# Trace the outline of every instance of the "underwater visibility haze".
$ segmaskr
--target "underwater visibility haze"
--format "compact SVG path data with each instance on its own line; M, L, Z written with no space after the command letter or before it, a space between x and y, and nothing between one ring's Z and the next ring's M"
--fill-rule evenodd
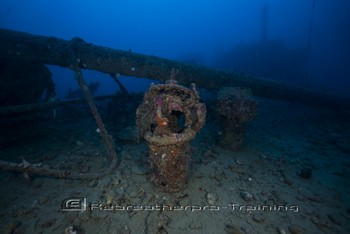
M0 233L255 233L350 233L349 167L350 161L350 2L346 0L216 0L121 0L81 1L1 0L0 5L0 182Z

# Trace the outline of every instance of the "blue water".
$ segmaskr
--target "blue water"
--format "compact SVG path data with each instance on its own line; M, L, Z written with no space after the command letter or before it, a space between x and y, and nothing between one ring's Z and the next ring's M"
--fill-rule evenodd
M207 109L206 124L191 142L189 176L189 184L185 190L173 194L164 192L162 187L153 186L151 179L152 169L148 156L149 146L145 140L137 141L136 112L151 84L161 83L148 77L117 77L129 93L125 95L110 76L97 71L83 70L83 79L90 85L98 83L98 88L90 90L94 96L114 95L113 98L95 101L105 127L113 139L113 146L118 158L117 168L108 174L97 179L80 180L59 178L26 171L30 168L51 168L63 171L66 176L71 172L86 174L104 173L111 164L100 129L84 99L78 103L57 106L39 111L24 111L19 114L7 113L11 105L27 104L30 96L32 102L46 104L45 87L29 72L21 73L27 65L0 57L0 225L0 233L317 233L350 233L349 171L350 163L350 120L349 106L341 109L323 108L292 102L254 97L258 105L257 116L245 126L243 147L239 150L228 149L219 145L224 129L220 126L216 98L217 91L196 87ZM350 100L350 2L343 0L326 1L318 0L253 0L249 1L211 0L164 0L40 1L1 0L0 5L0 28L70 40L76 36L96 45L165 58L226 71L238 72L309 88L325 94L333 94ZM44 65L53 74L48 80L54 84L56 94L48 101L68 101L69 92L75 98L83 98L82 94L71 70L53 65ZM64 211L67 199L87 201L87 210ZM178 210L149 210L158 205L182 208ZM88 210L99 205L109 206L110 210ZM16 163L16 169L5 170L9 163ZM253 209L266 205L269 210ZM182 115L182 127L187 125ZM156 110L150 117L159 116ZM30 93L40 89L38 95ZM117 210L127 206L129 210ZM279 205L283 210L274 210Z
M350 4L343 0L331 1L316 1L313 8L313 1L301 1L255 0L247 2L243 1L165 1L110 1L106 0L98 3L91 1L84 2L76 1L59 1L43 2L39 0L25 1L18 1L2 0L0 6L0 27L37 34L69 39L79 37L88 42L104 46L141 53L185 61L193 61L201 64L229 69L261 72L260 76L267 74L276 78L272 70L276 70L276 60L283 60L278 65L283 67L286 74L293 73L295 82L303 81L303 75L307 72L307 83L313 87L331 92L348 95L349 85L349 47L350 35L348 30L350 23L349 14ZM307 49L310 35L311 41L309 60L306 62L305 53L295 57L298 61L290 61L294 58L287 59L286 50L277 50L267 53L263 53L257 49L248 60L244 58L244 51L239 54L238 60L229 62L220 60L225 53L243 44L254 46L262 40L262 10L263 6L267 6L266 40L271 41L280 40L287 49ZM253 61L272 60L261 65L266 69L258 69ZM54 70L54 76L68 76L61 71ZM282 81L281 71L276 71ZM241 59L252 66L242 64Z

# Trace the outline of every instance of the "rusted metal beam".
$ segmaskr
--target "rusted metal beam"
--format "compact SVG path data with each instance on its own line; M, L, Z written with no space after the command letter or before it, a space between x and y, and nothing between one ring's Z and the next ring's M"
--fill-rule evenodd
M0 29L0 58L7 58L18 59L24 61L55 65L63 67L68 67L72 64L78 63L81 69L96 70L105 73L119 74L127 76L140 77L163 81L163 82L169 78L172 68L176 70L176 79L181 84L188 84L195 83L200 87L211 89L218 89L222 87L234 86L247 87L251 89L254 95L267 98L277 99L323 107L350 110L350 100L345 98L294 85L252 76L246 74L221 71L201 66L187 64L154 56L150 56L94 45L79 38L74 38L69 41L52 37L42 36L2 29Z
M20 105L4 107L0 107L0 117L9 117L30 112L38 112L62 106L72 105L86 102L86 99L82 98L76 98L78 99L73 99L61 101L52 101L41 103L37 103ZM116 98L116 95L106 95L102 96L98 96L94 97L94 100L98 101L103 100Z

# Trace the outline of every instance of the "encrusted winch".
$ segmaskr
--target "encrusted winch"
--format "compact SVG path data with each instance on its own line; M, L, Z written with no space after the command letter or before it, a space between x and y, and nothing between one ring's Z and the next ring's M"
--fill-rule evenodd
M194 83L191 89L178 85L176 81L172 79L165 84L152 85L145 94L143 101L137 110L136 116L139 133L139 137L143 137L149 144L149 159L151 171L151 182L162 187L168 192L174 192L179 191L185 188L188 182L190 155L190 148L189 141L193 139L198 131L203 127L205 123L206 109L205 104L199 102L200 98Z
M246 123L254 119L256 115L258 103L253 97L253 95L250 89L237 87L225 87L219 90L217 101L217 112L219 119L220 129L221 135L219 138L219 143L222 147L233 150L237 150L243 147L245 131Z

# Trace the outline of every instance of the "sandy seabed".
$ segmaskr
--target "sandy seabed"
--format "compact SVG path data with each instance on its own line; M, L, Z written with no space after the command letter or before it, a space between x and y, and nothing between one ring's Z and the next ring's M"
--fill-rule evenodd
M116 233L308 233L350 233L350 202L348 198L350 191L350 122L349 113L262 99L259 103L259 115L247 127L245 147L241 151L233 152L219 147L217 141L219 129L214 117L208 117L206 125L191 143L192 150L189 187L182 192L171 194L165 193L150 182L150 174L147 156L148 148L146 142L136 143L134 127L129 127L126 120L106 120L106 127L115 138L118 156L120 161L115 173L98 180L85 181L49 178L2 171L0 178L1 195L0 200L0 221L1 233L66 233ZM84 173L101 172L107 169L109 165L103 143L96 131L96 124L86 109L74 112L58 109L54 119L49 117L42 120L32 137L22 138L0 148L0 159L15 162L21 162L22 158L31 163L42 163L51 167ZM87 205L83 211L81 206L77 206L77 211L72 211L64 205L75 203Z

